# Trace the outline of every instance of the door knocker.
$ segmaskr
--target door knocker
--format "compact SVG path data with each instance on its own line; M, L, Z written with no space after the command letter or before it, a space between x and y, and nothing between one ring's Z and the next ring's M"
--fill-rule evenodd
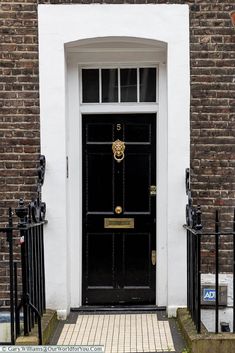
M121 162L124 158L125 143L122 141L118 139L117 140L113 142L112 146L112 150L114 155L114 159L118 162Z

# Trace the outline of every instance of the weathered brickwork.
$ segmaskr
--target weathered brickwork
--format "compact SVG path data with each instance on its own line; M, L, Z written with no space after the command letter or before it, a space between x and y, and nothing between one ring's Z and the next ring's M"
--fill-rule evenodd
M201 1L195 7L195 11L191 11L191 160L192 184L194 203L201 204L204 215L203 219L206 229L214 228L214 209L219 207L221 214L222 228L232 229L231 221L232 209L235 205L235 126L234 122L235 104L235 69L234 31L230 22L229 13L232 9L232 2L224 1L212 1L211 4ZM232 257L232 240L230 236L224 237L221 242L220 261L221 271L231 271ZM202 254L206 269L213 272L214 266L214 239L210 237L204 237L204 250Z
M194 204L201 204L205 223L207 227L211 227L214 208L219 206L223 213L224 226L228 226L231 219L232 208L235 204L235 140L234 136L235 90L235 52L234 47L235 29L231 24L229 12L235 8L234 0L229 0L153 1L131 0L124 3L187 4L190 8L191 85L191 169ZM1 0L0 24L1 36L0 99L1 97L0 132L1 141L0 148L0 208L2 221L8 206L15 206L18 199L22 196L29 201L36 191L36 169L40 147L39 86L38 65L37 4L48 3L54 4L71 3L82 3L86 4L94 2L89 0L71 1ZM229 269L229 259L225 256L230 252L231 244L228 238L221 253L221 264L224 271ZM207 249L204 254L208 264L213 263L213 245L210 239L206 239ZM105 3L123 3L121 0L110 0ZM209 264L208 269L213 269Z
M37 7L36 2L10 1L2 1L0 17L1 41L0 95L1 99L0 135L1 139L0 150L0 209L6 211L7 207L16 205L18 198L23 196L27 201L33 196L36 190L36 165L40 148L39 133L39 114L38 71L37 22ZM4 219L1 211L1 220Z

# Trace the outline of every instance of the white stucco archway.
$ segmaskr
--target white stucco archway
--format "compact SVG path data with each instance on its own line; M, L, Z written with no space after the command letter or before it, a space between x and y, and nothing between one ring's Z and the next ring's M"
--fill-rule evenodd
M166 43L156 56L156 60L162 68L158 71L166 76L161 78L162 89L167 93L159 99L159 114L161 122L159 139L160 159L158 182L159 191L157 204L159 212L157 216L158 232L158 260L159 268L157 272L157 305L167 307L169 315L174 315L177 307L186 305L186 239L182 226L185 212L184 171L189 165L189 32L188 6L184 5L39 5L39 53L40 87L41 137L41 148L47 159L47 175L42 196L47 203L47 217L49 221L46 231L45 240L47 306L52 307L66 315L70 307L80 306L81 264L79 245L79 213L81 193L79 189L79 180L71 176L79 175L77 159L80 152L70 155L73 148L72 141L81 139L79 123L76 127L76 116L80 112L69 103L78 100L78 89L71 89L69 77L73 72L68 68L81 61L83 53L76 53L80 43L85 39L83 49L92 44L91 38L121 38L132 39L132 45L136 41L140 47L140 54L154 52L154 43ZM66 158L69 154L69 178L67 178ZM70 78L76 86L77 79ZM71 257L78 260L71 262ZM142 37L143 43L139 43Z

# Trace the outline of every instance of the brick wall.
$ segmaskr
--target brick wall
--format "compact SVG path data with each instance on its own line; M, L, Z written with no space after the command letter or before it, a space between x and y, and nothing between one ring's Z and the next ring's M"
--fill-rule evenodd
M207 227L212 226L213 211L215 207L219 206L223 212L224 225L227 226L231 218L232 207L235 206L235 146L234 135L235 81L234 77L235 57L234 45L235 31L231 24L229 12L235 8L234 0L156 1L129 0L125 3L189 4L190 8L191 75L191 159L192 185L194 204L201 203L204 216L204 220ZM88 0L74 1L70 0L64 1L2 0L0 16L1 43L0 92L1 101L0 128L0 136L1 140L0 149L0 216L3 221L8 206L15 206L21 195L28 201L36 193L36 168L40 149L39 122L39 88L38 65L37 12L37 3L92 3ZM231 244L228 238L221 253L221 262L224 270L229 270L229 261L226 255L230 252ZM208 263L213 262L213 247L210 239L205 239L208 250L204 252ZM120 0L110 0L106 3L124 3Z
M20 196L23 196L28 201L36 190L36 166L40 149L39 132L39 109L38 76L37 18L37 7L36 2L10 1L1 1L0 23L1 39L0 95L1 99L0 130L0 136L1 140L0 149L0 212L1 220L3 220L3 212L10 206L15 206Z
M214 230L214 214L215 208L220 208L222 228L232 229L231 221L235 202L235 125L234 120L235 114L235 69L235 48L234 43L235 31L230 22L229 13L234 7L234 1L196 1L197 5L191 8L191 164L192 186L194 203L202 205L204 228ZM224 235L221 242L220 259L220 271L231 271L232 257L232 238ZM202 254L204 266L204 270L214 271L214 239L210 237L203 237L204 250Z

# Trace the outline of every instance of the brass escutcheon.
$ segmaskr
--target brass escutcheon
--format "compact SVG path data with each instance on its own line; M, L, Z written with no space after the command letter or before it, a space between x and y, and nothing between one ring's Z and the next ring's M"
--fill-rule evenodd
M121 162L124 158L125 143L122 141L118 139L117 140L113 142L112 146L112 150L114 155L114 159L118 162Z
M121 214L122 212L122 207L120 206L116 206L115 209L115 213L117 214Z

